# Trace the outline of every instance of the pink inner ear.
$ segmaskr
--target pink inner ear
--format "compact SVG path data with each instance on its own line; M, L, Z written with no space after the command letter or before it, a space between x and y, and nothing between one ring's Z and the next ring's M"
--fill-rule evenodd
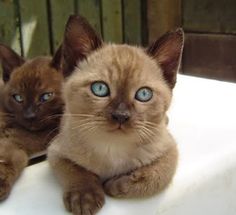
M159 47L159 48L156 53L154 57L155 57L160 64L165 64L172 61L173 60L178 60L180 54L182 50L182 45L181 41L174 40L179 38L170 38L170 40L166 42L166 43Z
M176 76L179 67L183 49L183 40L184 34L182 30L183 29L178 29L175 31L167 33L159 39L153 44L149 47L148 52L157 62L161 67L163 71L163 75L165 79L168 83L171 88L173 88L175 84L176 80Z

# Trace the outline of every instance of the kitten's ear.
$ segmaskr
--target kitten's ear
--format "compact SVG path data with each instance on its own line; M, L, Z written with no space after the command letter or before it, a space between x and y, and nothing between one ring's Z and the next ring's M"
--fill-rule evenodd
M163 71L163 75L168 84L171 88L174 88L176 82L176 78L177 74L179 68L182 55L184 40L184 34L183 30L180 28L175 31L169 32L164 35L150 46L147 51L149 55L150 55L155 59L162 69Z
M52 59L51 64L52 67L59 71L62 69L62 46L61 44L55 53Z
M25 60L10 48L7 46L3 44L0 44L0 60L2 65L3 73L2 78L3 76L3 81L6 82L10 79L10 76L14 69L17 67L21 66L25 61Z
M62 48L63 56L63 60L62 64L64 75L67 76L71 73L79 61L80 61L86 58L89 53L98 48L102 46L102 41L101 39L93 29L86 19L80 16L75 15L71 15L68 20L66 26L64 37L63 45Z

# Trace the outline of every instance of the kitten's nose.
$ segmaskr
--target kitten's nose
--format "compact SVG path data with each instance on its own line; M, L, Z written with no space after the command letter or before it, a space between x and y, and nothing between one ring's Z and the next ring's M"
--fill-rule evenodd
M112 113L112 119L120 124L122 124L129 120L130 117L129 114L128 114L124 112L116 112Z
M36 114L34 110L31 109L33 108L30 108L26 109L26 110L23 115L25 119L30 120L34 120L36 118Z
M111 114L113 121L120 123L118 124L123 124L129 120L130 118L130 112L127 107L124 103L121 103L114 112L111 113Z

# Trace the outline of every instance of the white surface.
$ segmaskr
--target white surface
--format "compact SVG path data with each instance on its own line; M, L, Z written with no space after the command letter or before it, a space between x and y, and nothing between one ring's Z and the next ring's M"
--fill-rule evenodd
M164 192L151 198L136 200L118 200L106 197L106 204L98 214L101 215L208 215L236 215L236 209L235 199L236 195L236 84L227 83L197 78L179 75L177 85L174 91L174 97L172 106L169 114L170 120L169 128L176 139L179 146L180 156L179 167L172 183ZM62 192L51 172L48 166L47 161L33 166L28 167L16 184L10 197L4 202L0 203L0 214L9 215L61 215L70 214L65 211L62 201Z

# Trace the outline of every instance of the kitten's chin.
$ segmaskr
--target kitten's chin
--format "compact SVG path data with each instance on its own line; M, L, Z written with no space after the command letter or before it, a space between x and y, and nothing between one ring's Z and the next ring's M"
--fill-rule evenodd
M43 126L29 125L22 125L26 130L34 132L36 131L40 131L44 129L44 127Z
M33 131L40 131L44 129L41 125L41 127L39 126L40 127L34 126L32 126L28 128L28 130Z

